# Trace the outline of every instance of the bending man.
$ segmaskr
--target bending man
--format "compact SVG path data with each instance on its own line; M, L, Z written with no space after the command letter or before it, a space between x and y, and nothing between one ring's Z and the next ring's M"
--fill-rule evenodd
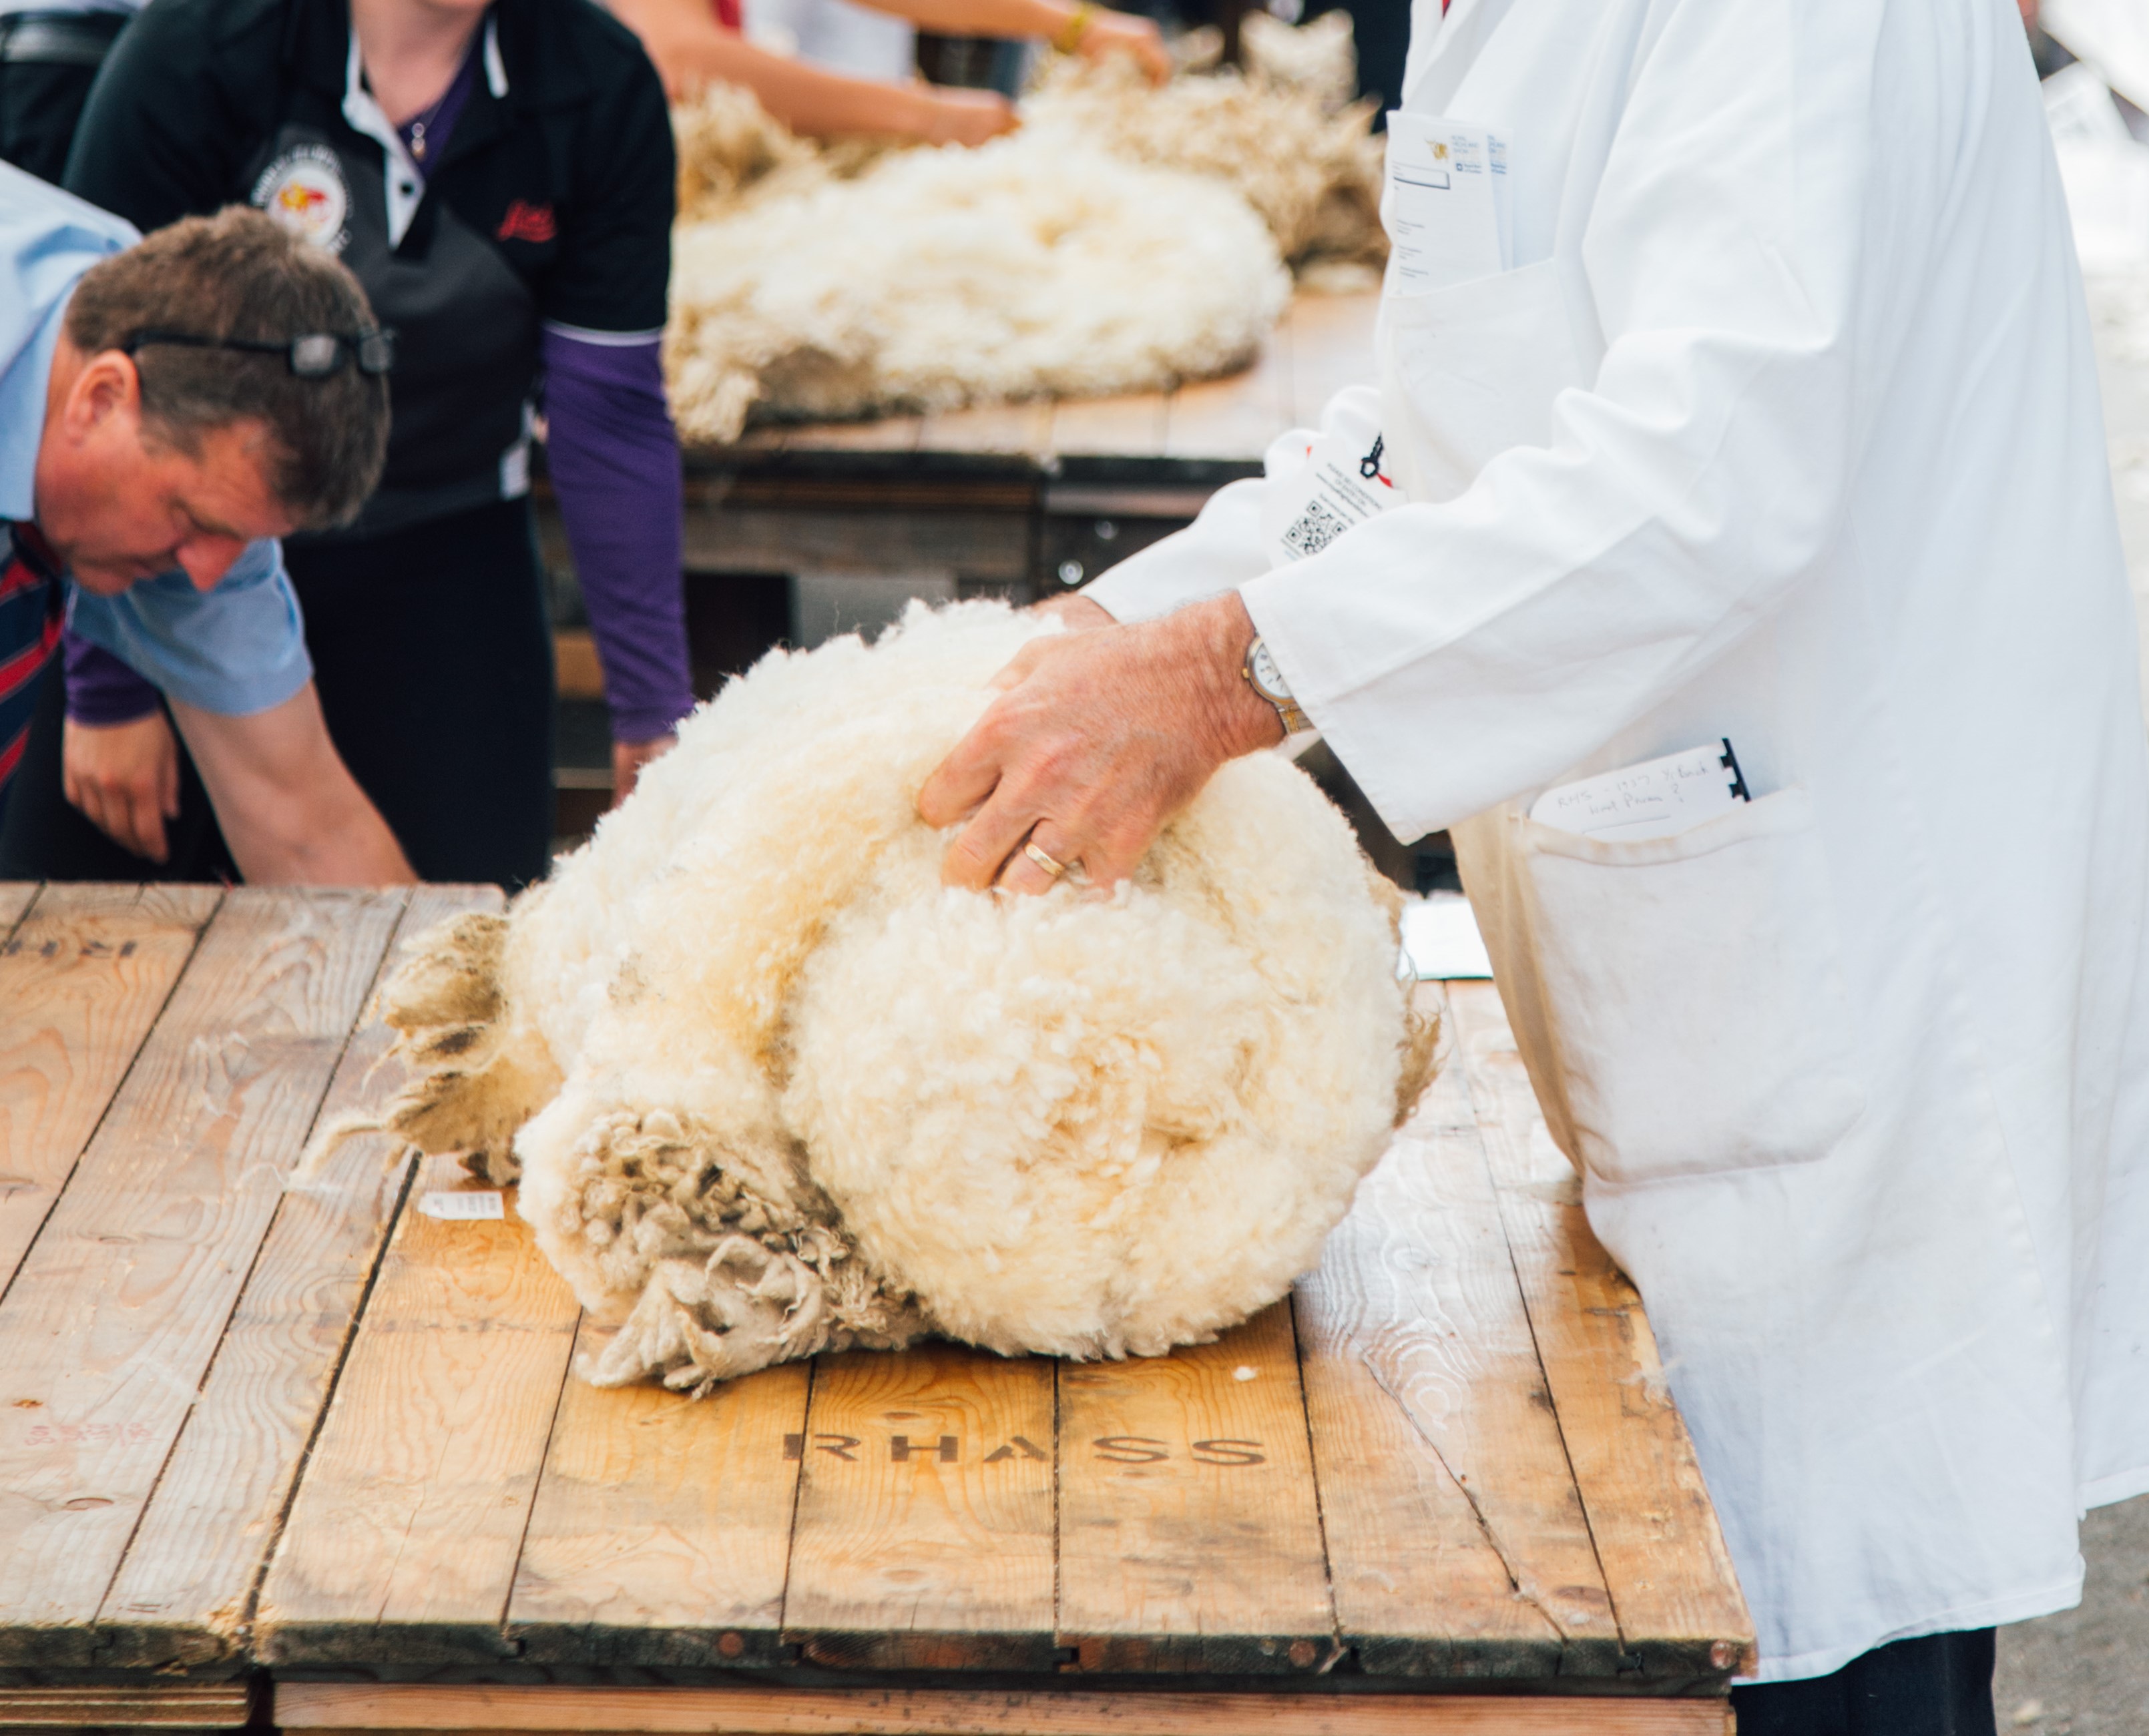
M396 841L343 767L327 737L276 538L297 528L335 523L354 513L378 479L387 435L385 361L365 299L347 272L250 212L179 224L139 243L126 224L13 169L0 166L0 526L7 537L0 586L0 803L20 758L41 672L53 683L63 617L84 637L154 673L189 744L239 867L249 880L388 884L412 878Z

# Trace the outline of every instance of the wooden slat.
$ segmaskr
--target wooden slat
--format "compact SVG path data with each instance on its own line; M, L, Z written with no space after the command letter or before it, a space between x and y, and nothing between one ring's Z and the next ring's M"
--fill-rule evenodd
M1588 1228L1575 1171L1550 1140L1492 984L1452 983L1449 1002L1507 1235L1550 1391L1623 1644L1632 1663L1648 1676L1723 1678L1751 1651L1753 1630L1684 1425L1673 1404L1641 1299Z
M1289 1306L1281 1302L1210 1345L1182 1348L1165 1357L1060 1368L1060 1638L1088 1670L1311 1671L1334 1662L1333 1621Z
M651 1385L601 1391L571 1376L564 1386L508 1607L509 1634L528 1662L601 1666L658 1666L772 1661L776 1658L799 1463L797 1443L805 1431L809 1365L794 1362L727 1383L699 1402ZM576 1356L596 1356L608 1333L584 1319Z
M1031 558L1031 531L1027 510L903 511L875 508L762 508L726 506L689 508L684 518L686 561L695 575L798 572L908 576L925 572L955 572L969 580L1018 581L1028 576Z
M763 424L747 430L731 448L707 450L718 455L726 451L758 455L783 450L788 444L793 430L789 424Z
M400 895L242 890L227 897L0 1311L0 1659L54 1664L86 1661L93 1654L93 1620L202 1380L403 905Z
M1321 1269L1301 1284L1296 1300L1314 1451L1341 1631L1367 1673L1527 1677L1617 1673L1618 1635L1519 1294L1460 1067L1448 1066L1326 1246Z
M1167 395L1160 392L1057 402L1049 439L1051 451L1064 455L1102 455L1118 457L1154 458L1163 456L1167 420Z
M210 888L64 886L50 887L0 947L0 1293L4 1293L189 959L220 894ZM0 888L0 900L12 909L18 888Z
M249 1718L251 1690L244 1683L138 1687L117 1686L0 1688L0 1729L24 1728L229 1728L244 1726Z
M277 1723L286 1729L629 1731L751 1736L1733 1736L1723 1699L1548 1698L1425 1694L1104 1693L923 1689L640 1688L430 1684L408 1686L283 1683L275 1688Z
M1346 385L1373 384L1376 373L1372 334L1380 297L1376 294L1298 297L1286 318L1291 341L1291 385L1293 425L1314 426L1328 400Z
M428 1160L401 1214L262 1590L255 1624L254 1651L266 1663L417 1662L496 1658L510 1651L502 1631L518 1554L575 1335L578 1311L566 1285L541 1256L509 1192L502 1221L440 1221L416 1209L425 1193L462 1186L459 1165L443 1157Z
M992 453L1024 455L1040 459L1049 450L1054 407L1049 400L1034 400L1019 402L982 405L959 410L935 413L923 418L918 450L925 453Z
M894 1668L1050 1668L1056 1657L1053 1632L1053 1365L1039 1358L1008 1360L951 1344L934 1344L903 1354L854 1353L823 1357L816 1363L785 1608L785 1632L813 1662Z
M924 419L917 415L898 415L860 421L790 425L786 430L784 450L791 455L825 451L908 453L918 450Z
M401 1143L381 1133L352 1137L314 1175L284 1196L205 1381L100 1613L105 1661L140 1667L194 1664L238 1653L249 1603L308 1442L317 1423L410 1169ZM345 1050L315 1123L380 1112L405 1079L403 1067L387 1057L391 1033L377 1020L361 1026ZM395 967L401 943L458 910L499 908L496 887L417 888L380 966L382 974Z
M38 883L0 881L0 940L4 940L29 908L38 889Z
M1291 335L1287 327L1279 326L1270 336L1251 368L1230 377L1180 386L1171 396L1165 445L1167 457L1259 460L1273 438L1292 425Z

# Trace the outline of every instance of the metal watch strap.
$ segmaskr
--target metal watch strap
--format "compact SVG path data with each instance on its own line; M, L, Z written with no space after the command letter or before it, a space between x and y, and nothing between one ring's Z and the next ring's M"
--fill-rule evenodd
M1258 635L1250 642L1242 662L1241 674L1251 687L1277 712L1287 736L1310 731L1314 727L1310 718L1287 692L1281 697L1266 688L1255 677L1254 667L1257 655L1263 647L1263 638Z

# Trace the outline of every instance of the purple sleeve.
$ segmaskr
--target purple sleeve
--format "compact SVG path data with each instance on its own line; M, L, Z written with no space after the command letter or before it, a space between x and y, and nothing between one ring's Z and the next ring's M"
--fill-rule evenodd
M568 333L549 325L543 333L548 464L603 668L613 736L623 742L645 741L669 732L694 703L685 632L682 543L682 489L678 444L664 397L658 341Z
M70 629L62 636L67 716L75 722L94 727L110 727L137 720L155 711L160 703L158 690L122 660Z

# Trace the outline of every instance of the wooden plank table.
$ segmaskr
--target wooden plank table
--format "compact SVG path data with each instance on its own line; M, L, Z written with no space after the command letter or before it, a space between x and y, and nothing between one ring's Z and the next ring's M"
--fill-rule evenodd
M415 1164L380 1135L356 1137L300 1187L284 1185L316 1125L380 1103L400 1082L367 1004L400 938L448 912L496 902L490 888L365 893L0 887L0 1728L234 1728L268 1711L287 1729L941 1733L941 1736L1266 1731L1274 1736L1719 1736L1751 1630L1638 1300L1588 1232L1571 1170L1548 1143L1490 984L1426 985L1448 1015L1449 1063L1296 1295L1210 1345L1115 1365L1003 1359L948 1344L822 1357L733 1382L698 1404L650 1387L599 1392L571 1372L602 1341L516 1218L460 1222L419 1210L426 1195L467 1188L452 1163Z

